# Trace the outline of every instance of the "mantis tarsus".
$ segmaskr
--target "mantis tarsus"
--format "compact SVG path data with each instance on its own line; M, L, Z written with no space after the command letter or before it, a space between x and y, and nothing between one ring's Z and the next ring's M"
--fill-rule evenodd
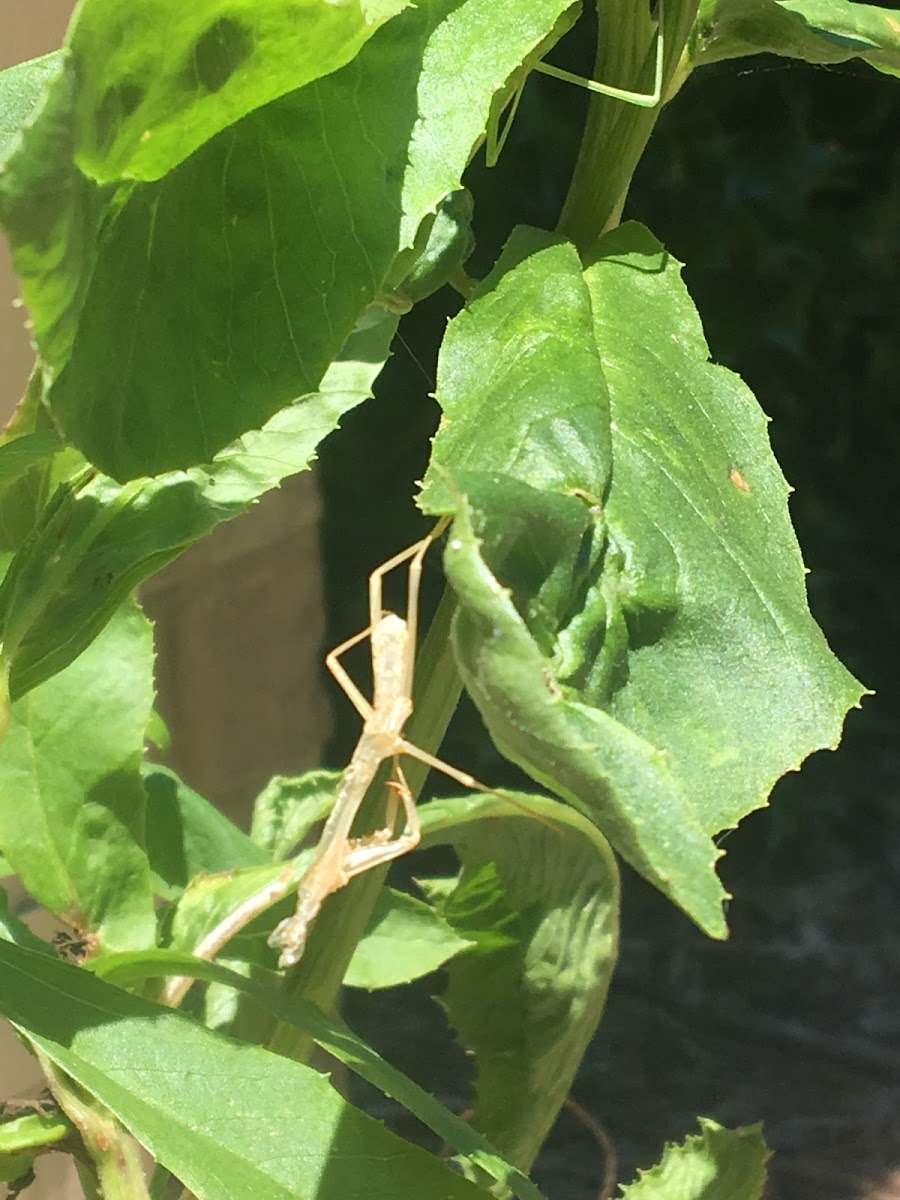
M387 863L413 849L421 837L415 803L398 761L402 755L412 757L467 787L485 790L474 777L453 767L406 741L402 731L413 710L412 694L418 614L418 597L423 557L443 528L443 522L432 534L399 553L372 572L369 579L370 625L327 654L325 663L363 719L363 729L338 788L334 807L323 829L312 864L300 880L296 912L275 928L268 942L280 951L279 966L286 967L300 961L310 926L329 895L346 885L356 875ZM201 940L193 951L198 958L210 959L249 922L287 895L296 880L296 866L291 862L279 876L243 902ZM351 837L352 827L368 791L383 763L392 759L385 824L380 830L360 838ZM339 661L344 653L367 638L371 639L373 698L370 704ZM384 576L409 561L406 618L382 609ZM184 976L170 980L164 995L167 1003L178 1004L192 982ZM405 817L405 829L397 836L394 828L400 806Z
M545 52L546 42L539 47L533 59L526 62L517 74L519 78L514 91L507 89L501 94L499 106L492 110L486 136L486 163L490 167L496 164L510 131L528 75L532 69L551 77L580 87L592 93L641 107L655 108L661 101L664 63L663 0L659 0L659 8L657 20L655 65L653 90L647 93L627 89L585 78L543 61L540 56ZM498 131L500 117L508 106L509 110L502 131Z

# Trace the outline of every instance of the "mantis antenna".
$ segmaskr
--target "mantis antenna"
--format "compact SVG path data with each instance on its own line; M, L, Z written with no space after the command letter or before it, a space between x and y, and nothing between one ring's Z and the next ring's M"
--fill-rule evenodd
M647 93L629 90L582 77L542 61L529 65L510 102L510 106L502 130L498 133L497 126L500 113L491 114L486 139L486 163L490 167L495 165L504 146L512 126L528 74L533 69L548 76L583 88L592 93L644 108L655 108L661 101L664 60L663 8L665 0L659 0L659 13L657 21L655 67L653 91Z

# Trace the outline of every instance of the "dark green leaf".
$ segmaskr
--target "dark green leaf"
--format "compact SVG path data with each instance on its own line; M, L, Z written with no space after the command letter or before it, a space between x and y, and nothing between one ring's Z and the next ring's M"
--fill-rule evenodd
M27 948L53 956L54 951L49 944L35 934L27 924L16 916L10 911L8 895L5 889L0 888L0 939L14 942Z
M766 1178L766 1162L770 1156L759 1125L729 1130L710 1120L700 1118L701 1133L689 1137L680 1145L667 1145L662 1161L649 1170L641 1172L637 1180L622 1190L622 1200L760 1200L764 1193Z
M76 927L94 932L102 946L115 948L152 946L156 931L148 862L143 846L145 800L140 774L144 733L153 700L151 627L131 602L122 608L93 646L64 672L13 706L9 729L0 754L0 848L31 894L48 909Z
M63 440L54 432L47 430L26 435L11 441L0 444L0 488L4 488L13 483L34 466L41 463L64 448Z

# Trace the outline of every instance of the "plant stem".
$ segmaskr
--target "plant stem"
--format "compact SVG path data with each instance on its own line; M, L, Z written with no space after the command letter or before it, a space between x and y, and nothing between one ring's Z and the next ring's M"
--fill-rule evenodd
M55 1098L63 1111L78 1131L86 1151L103 1200L149 1200L148 1192L138 1146L108 1111L87 1095L43 1054L35 1050Z
M663 106L671 93L671 83L699 6L699 0L663 0L661 33L664 39L662 100L655 108L644 108L592 93L580 151L557 230L576 244L583 257L589 257L591 247L603 233L619 223L632 177ZM641 0L597 0L600 24L594 79L633 90L650 88L653 78L656 50L654 26Z

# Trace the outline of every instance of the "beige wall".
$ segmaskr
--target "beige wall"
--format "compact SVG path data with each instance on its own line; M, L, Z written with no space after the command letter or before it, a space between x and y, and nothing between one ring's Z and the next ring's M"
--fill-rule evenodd
M223 527L152 580L144 590L145 605L155 621L159 662L159 705L174 737L171 761L193 785L240 820L246 820L253 795L273 773L297 771L318 763L329 725L320 684L322 611L317 536L318 498L313 477L307 473L268 496L247 515ZM67 0L0 0L0 68L58 47L72 6ZM0 238L0 419L6 420L21 396L33 361L21 309L11 307L17 292L4 244ZM38 1094L42 1085L32 1060L0 1022L0 1098ZM82 1194L63 1159L53 1155L40 1162L39 1183L26 1193L31 1200L69 1200Z

